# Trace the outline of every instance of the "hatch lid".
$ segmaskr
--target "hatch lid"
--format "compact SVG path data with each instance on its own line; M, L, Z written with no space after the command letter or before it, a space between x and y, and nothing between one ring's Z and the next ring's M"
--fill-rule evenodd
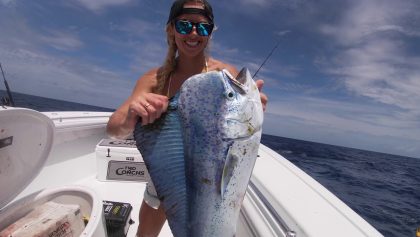
M4 107L0 109L0 203L0 210L11 201L37 176L43 167L51 150L54 134L55 125L47 116L39 112L29 109Z

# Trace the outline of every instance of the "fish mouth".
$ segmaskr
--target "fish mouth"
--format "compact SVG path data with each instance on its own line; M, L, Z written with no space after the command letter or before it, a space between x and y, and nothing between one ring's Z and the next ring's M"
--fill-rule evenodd
M263 117L259 115L260 105L259 107L260 101L253 99L247 99L243 102L244 106L240 106L228 112L225 121L224 128L224 134L225 138L232 139L236 139L247 138L252 136L256 133L262 130Z
M255 134L255 133L261 129L261 126L257 125L257 121L253 120L252 117L246 121L241 121L237 119L227 119L224 127L224 136L222 137L229 139L241 139L248 138Z

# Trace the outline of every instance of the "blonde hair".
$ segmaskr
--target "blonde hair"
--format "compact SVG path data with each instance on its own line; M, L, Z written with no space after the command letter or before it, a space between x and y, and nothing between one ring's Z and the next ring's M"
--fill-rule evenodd
M168 80L171 74L175 71L176 65L176 61L177 53L178 49L176 44L174 35L171 29L172 26L170 22L166 27L167 39L168 49L166 57L164 63L159 69L157 75L157 85L156 92L162 94L165 84L166 80Z
M163 90L165 86L165 83L169 78L176 68L177 62L176 58L177 58L178 49L175 41L175 37L174 33L172 29L172 23L168 23L166 26L166 30L168 49L166 57L164 63L159 69L157 75L157 82L156 93L164 94ZM201 0L188 0L184 3L194 2L201 3L205 3ZM206 47L205 54L207 54L209 45L209 41Z

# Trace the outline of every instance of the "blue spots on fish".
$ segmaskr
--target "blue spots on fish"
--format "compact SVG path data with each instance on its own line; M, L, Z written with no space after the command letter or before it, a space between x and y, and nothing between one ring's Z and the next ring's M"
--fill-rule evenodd
M227 71L212 72L195 75L185 81L176 97L171 99L169 105L167 113L151 125L143 126L138 122L134 133L138 148L142 154L159 197L162 201L173 235L177 237L192 236L208 237L213 236L234 236L240 208L255 162L261 135L262 115L262 107L259 97L259 93L248 71L244 70L237 79L231 77Z
M189 191L188 198L190 202L190 236L200 236L204 237L217 236L234 236L240 208L255 161L261 135L262 109L258 91L246 69L241 75L241 80L237 80L224 71L220 72L211 72L194 76L185 81L181 89L179 109L184 133L184 140L187 182ZM254 129L249 129L250 123Z

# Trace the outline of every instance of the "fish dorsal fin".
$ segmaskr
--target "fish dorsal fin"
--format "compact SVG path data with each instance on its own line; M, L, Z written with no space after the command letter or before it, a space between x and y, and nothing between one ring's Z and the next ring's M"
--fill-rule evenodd
M234 77L232 75L228 70L224 69L223 70L223 71L226 76L233 85L237 88L238 88L240 93L242 93L242 94L247 92L246 87L245 89L245 84L240 81L239 81ZM246 68L242 69L240 73L242 73L242 71ZM238 75L240 75L239 73Z
M242 68L238 75L237 74L236 80L242 84L244 85L246 82L247 75L248 71L247 68L243 67L245 68Z
M239 160L237 155L233 152L232 146L230 146L226 157L221 180L221 186L220 184L221 189L220 191L221 193L222 199L224 195L231 179L233 175L235 169Z

